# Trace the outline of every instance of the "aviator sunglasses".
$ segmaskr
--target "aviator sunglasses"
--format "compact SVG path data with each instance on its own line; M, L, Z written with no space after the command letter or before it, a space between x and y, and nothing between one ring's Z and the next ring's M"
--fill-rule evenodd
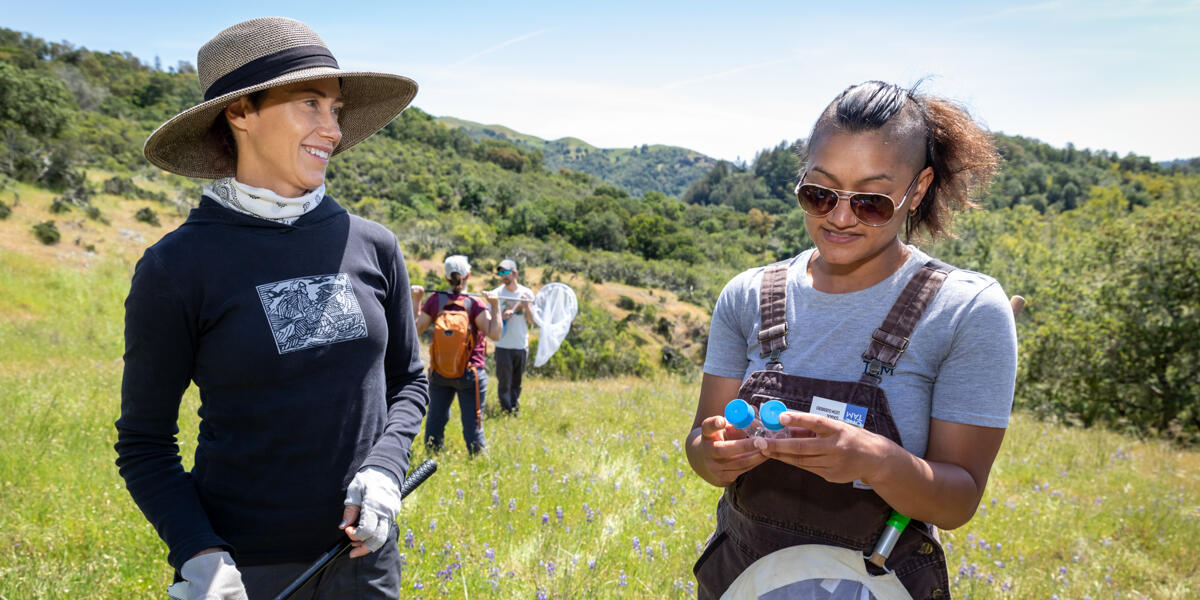
M508 269L500 268L498 268L496 272L498 276L503 276L512 273L512 270Z
M806 172L795 189L795 193L802 209L807 213L815 217L824 217L834 210L840 198L846 197L849 202L851 210L859 222L869 226L878 227L889 223L899 208L906 200L908 194L925 169L921 169L917 174L907 188L900 202L896 203L887 194L855 192L844 190L838 190L815 184L805 182Z

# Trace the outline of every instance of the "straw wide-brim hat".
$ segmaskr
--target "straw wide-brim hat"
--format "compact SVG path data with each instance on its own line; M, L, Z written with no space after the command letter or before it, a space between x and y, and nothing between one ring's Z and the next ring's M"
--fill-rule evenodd
M265 17L238 23L219 33L198 51L197 70L205 100L165 122L147 138L143 151L148 161L165 170L190 177L213 179L235 176L236 160L220 135L213 131L214 125L226 107L236 99L258 91L299 82L338 77L341 81L341 95L344 102L339 119L342 138L332 154L339 153L355 145L386 125L410 103L417 90L416 82L406 77L387 73L342 70L322 40L310 27L296 20L279 17Z

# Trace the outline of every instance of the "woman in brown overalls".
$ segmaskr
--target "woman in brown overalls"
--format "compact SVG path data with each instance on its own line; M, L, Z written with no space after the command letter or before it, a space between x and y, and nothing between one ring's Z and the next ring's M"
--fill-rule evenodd
M717 509L717 527L695 567L701 599L722 596L787 598L950 597L945 561L934 527L952 529L967 523L978 505L1009 419L1016 371L1016 332L1006 294L991 277L947 266L900 239L922 228L933 239L946 232L951 211L970 206L968 188L987 184L997 162L992 139L964 110L943 99L875 81L847 88L820 116L808 141L805 168L796 192L815 248L774 265L748 270L729 282L714 309L701 394L686 450L692 467L707 482L726 489ZM779 419L791 435L787 439L750 438L723 419L723 407L736 397L755 405L777 398L790 409ZM881 569L857 557L871 554L893 509L913 519ZM813 548L863 574L851 578L819 569L810 577L787 572L814 565Z

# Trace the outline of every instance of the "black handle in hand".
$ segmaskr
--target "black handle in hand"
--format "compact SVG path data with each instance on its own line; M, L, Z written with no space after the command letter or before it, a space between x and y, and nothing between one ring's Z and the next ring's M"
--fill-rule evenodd
M281 592L276 596L274 600L287 600L319 573L335 559L352 546L351 541L347 538L340 541L323 554ZM433 459L428 459L423 462L407 476L401 484L400 491L402 499L406 497L437 470L437 464Z

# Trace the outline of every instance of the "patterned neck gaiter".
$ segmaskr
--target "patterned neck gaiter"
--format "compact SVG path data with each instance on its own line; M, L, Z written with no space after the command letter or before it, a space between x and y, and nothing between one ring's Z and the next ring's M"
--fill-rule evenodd
M290 225L296 221L299 217L317 207L325 195L325 184L297 198L286 198L269 189L253 187L239 182L234 178L217 179L210 185L204 187L203 195L234 211L263 219Z

